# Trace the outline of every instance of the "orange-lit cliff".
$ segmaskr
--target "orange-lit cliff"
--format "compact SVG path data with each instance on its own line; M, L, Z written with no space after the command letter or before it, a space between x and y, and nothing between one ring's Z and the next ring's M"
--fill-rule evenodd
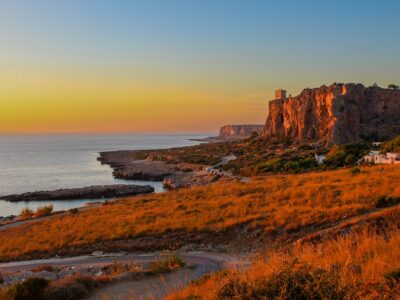
M334 85L311 89L304 89L298 96L273 100L269 102L269 113L263 133L266 136L279 135L295 139L299 142L317 141L327 144L338 144L356 141L367 138L381 139L400 134L400 90L386 89L378 87L365 87L360 84L332 84Z

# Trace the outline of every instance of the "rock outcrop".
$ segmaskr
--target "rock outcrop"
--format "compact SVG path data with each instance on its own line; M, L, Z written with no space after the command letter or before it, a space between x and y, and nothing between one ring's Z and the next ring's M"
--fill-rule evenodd
M141 185L130 185L119 184L115 185L107 185L91 186L82 188L62 189L51 191L45 191L31 192L20 194L4 196L0 197L1 200L6 200L11 202L24 201L35 201L58 200L88 199L109 198L150 193L154 192L154 188L149 185L139 186Z
M167 176L173 174L175 171L174 166L167 164L163 162L149 159L140 159L139 161L135 155L138 152L134 150L124 150L120 151L101 152L99 157L97 159L103 164L108 164L113 170L113 175L115 178L131 180L138 180L161 181Z
M264 126L262 125L225 125L220 128L219 137L219 138L223 138L227 139L232 138L245 138L250 137L253 132L262 133Z
M304 89L300 95L283 99L272 100L269 104L269 113L263 135L268 136L278 135L291 138L299 142L317 141L327 145L347 143L353 142L368 138L382 139L391 137L400 134L400 90L386 89L378 87L365 87L361 84L335 84L312 89Z

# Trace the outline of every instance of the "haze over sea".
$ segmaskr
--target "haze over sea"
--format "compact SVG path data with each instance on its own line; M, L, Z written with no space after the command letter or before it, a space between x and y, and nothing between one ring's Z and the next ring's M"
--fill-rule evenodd
M154 186L157 192L162 190L162 184L158 182L131 181L115 179L112 175L112 169L107 165L102 165L97 161L98 153L104 151L167 148L178 146L186 146L199 144L189 139L206 137L206 135L181 135L175 134L163 135L101 134L69 134L65 135L0 135L0 195L5 195L44 190L51 190L63 188L75 188L93 185L101 185L122 183L123 184L149 184ZM88 202L98 201L82 199L80 200L12 203L0 200L0 216L6 216L19 213L23 207L28 207L35 209L41 205L53 203L55 210L59 210L82 206Z

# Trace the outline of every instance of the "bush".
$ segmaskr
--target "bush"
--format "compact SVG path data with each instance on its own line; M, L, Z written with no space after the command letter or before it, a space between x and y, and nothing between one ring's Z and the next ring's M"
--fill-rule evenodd
M357 159L354 154L349 154L346 158L344 163L347 165L352 165L356 163L357 161Z
M258 174L261 173L272 172L276 172L282 169L284 164L283 165L283 160L280 158L274 158L267 161L256 166L256 171Z
M0 294L0 299L15 300L40 300L45 299L44 292L49 283L49 281L45 279L41 278L28 278L26 281L19 283L13 285L2 290Z
M38 207L35 213L35 217L43 217L51 215L51 212L52 214L54 208L52 204L48 204L50 205L40 206Z
M176 254L174 254L174 255L166 257L165 259L158 261L153 262L150 264L150 268L152 272L157 273L166 273L180 268L185 266L185 263L181 257Z
M381 196L377 198L376 203L376 208L384 208L389 207L400 204L400 198L396 198L391 196Z
M381 150L381 152L385 153L390 152L400 152L400 136L398 136L384 143L383 144Z
M355 174L353 175L361 173L361 169L358 167L354 167L356 168L353 168L350 170L351 174Z
M334 146L333 146L326 156L324 163L330 166L335 167L339 167L343 166L348 155L346 151L340 146L336 145Z
M318 164L315 158L313 157L304 157L306 158L301 158L296 160L296 158L295 158L291 161L285 164L285 170L289 171L292 170L297 170L295 171L302 170L309 170L318 167Z
M69 211L70 214L75 214L79 213L79 209L77 208L73 208L69 209Z
M32 210L28 208L23 208L25 209L22 209L19 216L23 219L27 219L32 218L33 214L33 211Z
M301 299L342 299L345 297L347 290L342 288L339 283L338 274L321 269L305 265L298 267L289 267L278 273L266 278L260 278L251 284L246 281L242 281L237 278L229 281L219 290L217 299L278 299L282 300Z
M69 277L52 282L48 287L45 292L45 300L74 300L83 298L88 296L90 291L91 290L101 285L101 280L86 276L78 275L73 276Z
M383 275L385 276L384 277L389 285L389 286L394 287L396 287L400 285L400 268L396 270L388 273Z
M342 167L346 165L355 165L359 159L364 155L368 148L366 144L346 144L344 145L336 145L332 147L326 156L325 161L324 159L324 164L332 168Z

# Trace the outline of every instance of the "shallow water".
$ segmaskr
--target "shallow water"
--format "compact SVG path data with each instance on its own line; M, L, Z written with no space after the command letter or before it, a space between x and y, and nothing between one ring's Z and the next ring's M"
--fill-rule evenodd
M113 179L111 168L107 165L102 165L97 161L98 153L104 151L167 148L199 144L189 139L206 137L203 135L134 135L124 134L104 135L96 134L84 135L0 135L0 195L17 194L26 192L64 188L76 188L94 185L99 185L123 183L130 184L149 184L155 187L156 191L162 191L162 184L158 182L148 182L128 180ZM19 213L23 207L28 207L34 209L41 205L52 203L57 211L82 206L86 203L99 200L77 200L34 202L26 202L12 203L0 200L0 217Z

